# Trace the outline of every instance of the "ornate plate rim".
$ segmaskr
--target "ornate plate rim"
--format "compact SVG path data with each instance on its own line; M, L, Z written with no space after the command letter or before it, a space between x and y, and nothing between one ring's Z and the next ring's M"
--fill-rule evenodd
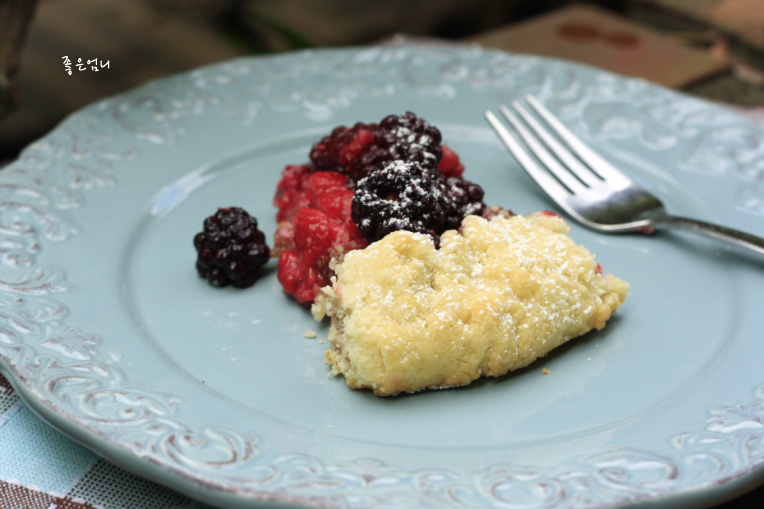
M516 72L534 73L543 68L584 76L584 83L603 81L628 94L655 94L674 106L716 118L732 119L750 138L747 147L732 147L735 169L743 179L760 178L764 171L753 163L750 154L764 152L764 131L741 117L635 79L623 78L573 63L479 49L408 46L403 47L324 50L236 60L159 80L80 110L28 149L0 175L0 191L10 198L0 216L3 247L0 251L0 362L26 403L53 425L127 469L214 504L248 508L269 501L313 507L382 507L393 496L403 505L426 507L514 506L500 492L517 482L536 498L525 507L611 507L640 503L693 503L724 499L764 481L764 384L752 388L752 400L712 409L704 430L676 435L677 458L665 458L647 451L616 449L604 451L577 472L546 473L541 469L510 464L491 465L478 472L456 472L447 469L409 470L364 457L333 465L307 455L289 454L273 459L271 464L257 464L263 453L258 438L220 428L190 429L174 412L174 395L156 394L153 400L120 384L125 377L117 359L99 348L100 337L64 322L68 310L55 296L67 292L71 283L59 265L44 261L44 248L77 234L77 227L67 215L82 206L84 194L114 184L113 167L134 160L145 147L170 146L183 136L184 119L213 113L245 123L255 122L260 109L299 111L301 115L319 122L327 117L321 101L332 101L331 107L348 108L363 94L394 94L394 86L384 82L375 86L360 67L367 63L386 70L392 83L402 79L419 93L448 99L454 95L453 83L493 92L513 81L505 74L490 71L487 62L504 64ZM330 70L341 80L356 81L334 96L312 95L317 90L293 88L291 97L253 75L278 70L277 78L292 85L302 72L325 76ZM720 446L736 447L743 440L747 445L746 453L718 459L725 464L712 475L686 466L700 456L714 456ZM250 79L259 87L260 101L247 101L246 108L215 93L218 87L226 91ZM655 463L667 476L654 482L634 483L629 479L629 461ZM407 64L416 59L437 61L439 76L426 63L421 68ZM123 131L132 133L134 145L120 143ZM451 59L461 59L476 67L449 66ZM219 444L226 444L223 457L213 457ZM141 444L140 437L153 434L159 438ZM686 486L677 481L681 475L692 478ZM114 408L116 390L123 401ZM702 168L713 173L713 160ZM125 432L124 421L137 425ZM760 208L759 201L743 202ZM73 413L74 404L86 409ZM599 495L589 493L595 485Z

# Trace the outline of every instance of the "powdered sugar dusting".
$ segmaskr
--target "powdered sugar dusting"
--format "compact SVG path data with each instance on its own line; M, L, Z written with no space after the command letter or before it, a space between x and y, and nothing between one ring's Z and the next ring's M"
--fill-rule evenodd
M425 169L418 162L399 160L394 160L378 171L372 173L358 182L353 203L353 218L362 233L371 235L372 239L380 238L393 231L404 230L428 234L439 233L445 225L445 216L448 211L446 191L444 184L436 175Z

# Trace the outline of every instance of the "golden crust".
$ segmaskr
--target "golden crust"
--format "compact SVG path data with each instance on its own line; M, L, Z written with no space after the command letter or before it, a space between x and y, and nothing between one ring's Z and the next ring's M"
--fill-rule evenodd
M489 221L473 215L465 218L461 232L446 232L437 251L428 237L404 231L396 232L362 250L349 252L335 268L337 275L331 286L326 286L313 308L315 317L331 316L330 343L325 359L334 374L344 374L349 387L371 389L378 396L465 385L482 376L500 376L527 365L571 338L602 327L624 300L629 285L612 275L602 276L591 252L571 241L567 224L558 216L537 213L529 216L495 217Z

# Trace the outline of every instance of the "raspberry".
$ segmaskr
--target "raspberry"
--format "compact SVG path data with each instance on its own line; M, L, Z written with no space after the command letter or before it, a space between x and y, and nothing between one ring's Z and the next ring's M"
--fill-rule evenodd
M221 287L230 284L238 288L253 286L263 267L269 258L270 251L265 241L265 236L258 228L257 220L241 208L235 207L221 208L213 215L205 219L203 230L194 237L194 243L197 253L196 267L200 276L207 279L213 286Z
M294 233L294 247L282 253L279 263L279 280L286 291L291 294L300 302L312 302L320 288L328 284L331 274L329 263L333 254L333 248L342 243L344 231L342 224L332 220L321 211L306 207L298 212L293 221Z
M352 199L353 193L348 187L347 179L344 175L334 172L321 172L312 175L309 180L309 184L307 188L307 194L309 203L309 207L323 211L329 218L339 223L351 222L349 215L350 203Z
M335 172L319 172L311 173L307 167L287 167L284 171L273 203L280 207L277 215L279 220L275 238L275 248L280 255L278 267L278 278L286 292L305 304L311 303L323 286L327 285L332 274L329 264L332 259L341 257L344 252L365 247L368 243L359 233L349 214L354 193L348 186L348 180L345 175ZM293 185L293 192L287 189Z
M438 170L444 178L455 177L461 178L464 171L464 167L461 163L459 157L455 152L445 145L441 145L443 156L438 166Z
M446 215L450 207L445 184L438 176L425 169L417 162L394 161L383 168L371 174L359 181L352 201L351 216L362 235L372 242L380 239L393 231L404 230L428 234L435 238L442 232L446 223Z
M320 172L312 173L308 166L288 165L282 173L282 177L277 185L277 190L273 202L278 209L277 218L278 223L291 221L300 209L307 207L317 208L326 212L337 221L349 221L349 216L345 213L349 208L349 201L352 197L352 191L348 190L347 177L339 173L333 172Z
M277 218L278 222L288 221L302 208L308 205L309 201L307 194L307 186L308 180L311 170L308 166L300 165L287 165L283 172L280 180L277 185L277 189L273 202L278 209Z

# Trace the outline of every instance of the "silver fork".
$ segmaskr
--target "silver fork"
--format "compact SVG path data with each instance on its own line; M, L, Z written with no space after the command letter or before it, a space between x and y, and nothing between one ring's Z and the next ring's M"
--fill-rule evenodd
M747 248L764 255L764 239L756 236L725 227L697 220L669 215L659 199L635 183L580 140L532 96L526 96L526 102L551 130L545 128L539 120L517 101L511 102L516 115L505 106L500 106L501 112L527 146L528 151L490 110L485 113L486 118L509 150L528 173L565 212L583 224L595 230L610 233L634 232L649 233L661 228L678 228L700 233Z

